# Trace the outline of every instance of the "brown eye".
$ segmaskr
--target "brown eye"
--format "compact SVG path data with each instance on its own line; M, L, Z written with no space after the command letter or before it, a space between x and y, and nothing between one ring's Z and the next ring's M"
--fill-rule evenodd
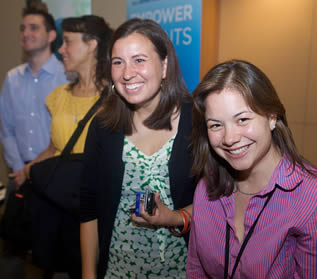
M246 125L250 119L248 118L240 118L238 121L239 124L242 125Z
M207 129L213 131L218 131L221 127L221 125L217 123L213 123L215 124L211 124L207 125Z

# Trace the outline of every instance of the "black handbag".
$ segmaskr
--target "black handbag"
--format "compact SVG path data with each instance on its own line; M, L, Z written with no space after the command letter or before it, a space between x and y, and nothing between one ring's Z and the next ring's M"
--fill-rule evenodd
M32 187L27 179L17 190L11 192L8 197L3 215L1 219L0 226L0 234L1 238L10 242L10 245L14 245L15 249L21 251L26 251L31 248L32 236L31 226L32 222L31 211Z
M31 166L30 172L30 176L34 192L71 214L77 216L79 215L79 190L83 165L82 163L83 153L71 154L73 148L88 121L96 111L101 102L102 98L101 96L96 103L92 106L83 119L79 122L77 127L61 153L62 154L39 162Z

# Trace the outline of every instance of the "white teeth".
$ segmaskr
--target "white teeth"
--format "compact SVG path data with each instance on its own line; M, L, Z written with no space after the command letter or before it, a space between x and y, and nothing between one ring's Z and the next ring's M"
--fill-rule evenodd
M239 154L243 152L248 149L248 146L244 147L243 147L239 149L235 150L228 151L231 153L235 155Z
M126 84L126 88L130 90L136 89L137 88L143 85L143 83L139 83L135 84Z

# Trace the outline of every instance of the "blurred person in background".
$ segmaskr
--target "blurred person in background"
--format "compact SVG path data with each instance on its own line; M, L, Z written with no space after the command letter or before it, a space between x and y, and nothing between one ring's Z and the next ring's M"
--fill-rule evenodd
M7 186L6 201L9 195L13 195L16 188L21 186L25 179L24 167L26 163L33 160L48 146L50 139L50 128L51 118L45 104L45 99L51 91L62 84L67 82L63 65L59 62L54 54L54 43L56 39L56 30L54 18L46 11L39 9L23 9L22 20L20 26L20 37L21 45L27 57L27 62L12 69L7 73L0 95L0 140L2 144L5 161L10 169L9 182ZM24 258L27 251L21 251L21 247L16 247L14 243L6 241L3 249L4 257L0 259L0 263L6 259L7 261L0 265L0 276L2 279L9 278L24 278ZM17 263L11 265L12 261Z
M56 88L46 99L46 103L52 117L50 144L38 157L25 166L25 172L28 177L31 165L61 153L77 126L79 122L98 99L107 86L105 75L106 63L105 59L112 34L112 30L102 17L91 15L78 17L67 18L62 21L63 35L63 43L59 51L62 56L65 69L69 72L75 72L79 75L74 81ZM32 223L33 229L33 262L40 267L52 273L56 271L66 271L72 279L81 278L81 266L79 236L79 216L73 216L39 195L34 195ZM90 121L89 120L73 149L71 153L82 153Z

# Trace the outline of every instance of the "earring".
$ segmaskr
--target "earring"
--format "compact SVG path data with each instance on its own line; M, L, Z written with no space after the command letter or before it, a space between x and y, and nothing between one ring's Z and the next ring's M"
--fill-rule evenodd
M275 122L271 125L270 129L271 127L271 131L273 131L276 127L276 122Z
M165 79L162 79L161 81L160 88L162 92L164 89Z
M112 93L115 93L115 88L114 83L111 88Z

